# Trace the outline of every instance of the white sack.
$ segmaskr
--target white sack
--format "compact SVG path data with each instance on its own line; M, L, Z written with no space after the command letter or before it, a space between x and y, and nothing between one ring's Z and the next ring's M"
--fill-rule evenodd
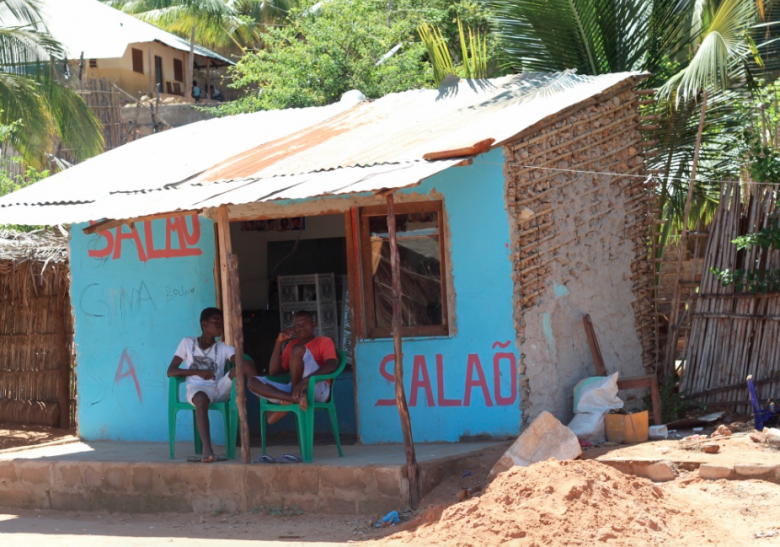
M622 408L624 403L617 395L618 390L617 385L619 373L617 372L607 377L597 377L587 378L579 382L574 388L575 416L568 426L581 441L593 443L601 443L606 440L604 415L610 410Z

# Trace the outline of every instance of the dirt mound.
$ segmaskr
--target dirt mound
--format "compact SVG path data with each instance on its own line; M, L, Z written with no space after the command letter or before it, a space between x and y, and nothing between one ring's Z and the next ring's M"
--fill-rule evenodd
M683 538L702 541L706 531L713 532L712 525L697 518L681 499L668 494L648 480L623 474L612 468L594 461L559 461L550 460L525 468L516 467L498 476L482 496L448 507L438 520L424 519L415 530L395 534L383 541L392 544L477 546L496 545L517 546L580 545L598 544L642 546L676 542Z

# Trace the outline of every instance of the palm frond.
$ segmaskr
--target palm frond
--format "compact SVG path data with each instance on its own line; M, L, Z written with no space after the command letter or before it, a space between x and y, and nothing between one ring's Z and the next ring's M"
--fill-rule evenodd
M675 93L678 102L690 100L703 88L708 87L725 90L731 82L730 71L737 65L734 60L743 59L751 54L750 49L745 40L746 34L755 21L756 13L755 4L741 0L723 0L717 10L711 23L703 35L701 44L687 67L674 76L660 89L661 97L668 97Z

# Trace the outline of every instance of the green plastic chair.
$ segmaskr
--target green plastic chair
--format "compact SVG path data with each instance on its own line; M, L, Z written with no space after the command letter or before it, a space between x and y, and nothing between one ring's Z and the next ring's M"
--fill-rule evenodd
M195 406L179 399L180 385L186 381L186 377L170 377L169 382L169 389L168 412L170 459L174 459L174 451L176 434L176 417L178 412L182 410L191 410L193 417L194 445L196 454L202 454L202 443L195 417ZM238 420L238 408L236 404L236 390L235 381L233 381L230 399L225 402L211 403L208 409L222 412L226 436L226 458L234 459L237 440ZM232 362L226 365L226 373L233 368ZM250 356L245 354L244 359L254 363Z
M297 420L299 443L303 462L311 462L313 456L314 414L316 410L327 410L329 415L339 456L343 457L333 392L335 386L331 386L330 396L328 402L314 402L314 388L316 381L335 380L343 371L347 362L346 353L336 348L338 360L337 370L330 374L313 376L309 378L309 386L307 392L308 407L306 411L302 410L298 404L285 405L272 403L260 396L260 411L261 433L262 454L266 454L266 432L267 424L264 418L264 413L271 411L293 412ZM265 376L270 380L283 383L289 382L289 374L275 377Z

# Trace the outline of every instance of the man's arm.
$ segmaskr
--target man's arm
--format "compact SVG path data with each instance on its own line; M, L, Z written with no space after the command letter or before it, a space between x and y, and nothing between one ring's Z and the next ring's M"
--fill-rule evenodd
M269 376L278 376L284 374L285 372L281 364L282 346L285 342L291 338L291 333L288 331L282 331L278 336L275 342L275 345L271 357L269 365Z
M168 368L167 373L167 377L180 377L199 376L206 380L214 379L214 373L208 370L194 369L181 369L180 366L184 359L175 354Z

